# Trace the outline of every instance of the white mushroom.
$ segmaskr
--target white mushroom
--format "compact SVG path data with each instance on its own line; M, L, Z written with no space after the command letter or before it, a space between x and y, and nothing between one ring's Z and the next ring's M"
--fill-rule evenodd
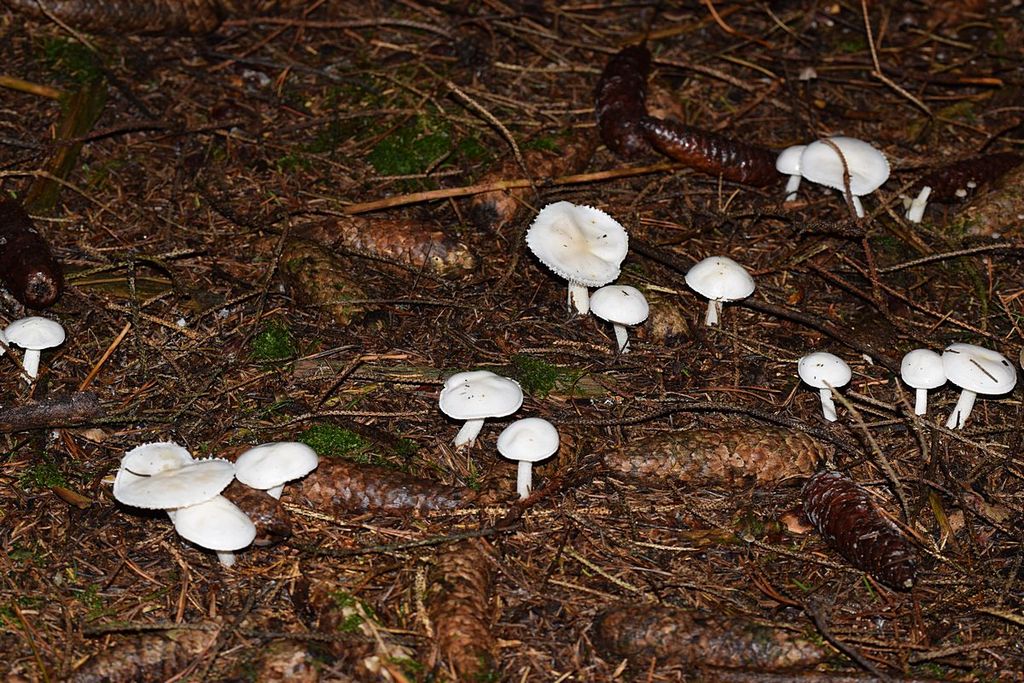
M927 394L929 389L934 389L943 385L947 380L941 355L929 349L916 349L907 353L903 358L901 364L901 377L906 384L916 390L915 414L922 415L927 412Z
M1007 393L1016 385L1016 370L1007 358L998 352L974 345L963 343L954 343L947 347L941 356L946 376L953 383L963 389L952 413L945 424L948 429L957 429L963 427L972 411L977 394L995 395Z
M458 448L473 444L482 428L485 419L489 417L500 417L512 414L522 406L523 394L520 385L514 380L499 376L489 371L480 370L458 373L448 378L440 392L439 407L447 415L455 419L467 421L456 435L453 443Z
M587 287L600 287L616 279L628 249L628 237L624 228L606 213L593 207L576 205L566 201L560 201L546 206L538 213L526 235L527 245L544 265L569 283L568 298L570 306L583 315L589 312L589 297Z
M839 136L816 141L808 145L801 154L799 165L802 176L810 181L845 192L848 175L851 198L858 217L864 217L864 212L859 197L871 193L889 179L890 167L885 155L867 142L853 138Z
M591 294L590 301L591 312L596 316L604 320L612 322L619 352L625 354L629 350L628 334L626 326L639 324L646 320L649 314L649 305L643 294L635 287L624 285L607 285L596 290Z
M824 418L830 422L837 420L835 405L831 395L832 390L846 385L852 377L852 372L850 368L842 359L830 353L824 352L816 352L803 356L798 363L798 373L801 379L810 386L819 390L820 397Z
M711 256L699 262L689 269L685 276L685 283L697 293L709 299L705 322L709 326L717 325L720 316L722 303L742 299L752 294L755 288L754 280L744 268L734 260L724 256Z
M917 196L911 201L906 213L907 220L914 223L921 223L928 199L932 191L930 186L924 185Z
M781 173L789 175L785 190L787 194L785 201L789 202L795 200L797 191L802 179L801 173L800 158L807 145L796 145L787 148L782 151L777 158L776 163L776 169Z
M60 324L50 319L38 316L30 316L13 322L3 331L8 344L12 344L25 349L24 357L22 362L25 372L26 380L30 382L37 377L41 354L42 350L58 346L65 341L65 331Z
M524 418L514 422L503 430L497 439L497 449L503 457L518 462L517 477L517 489L520 499L528 497L532 487L532 463L547 459L556 453L559 447L559 435L556 428L549 422L541 418Z
M182 537L206 549L214 550L223 566L230 567L235 563L234 551L244 548L252 543L256 535L256 527L246 514L225 497L218 495L204 502L168 512L176 530Z
M277 499L281 497L285 483L303 477L318 466L318 454L306 444L295 442L274 442L257 446L246 451L239 455L235 463L235 476L242 483L254 489L266 490L268 494Z
M173 467L170 459L152 460L152 466L143 466L150 472L132 470L125 466L124 460L130 465L144 462L141 456L126 455L114 481L113 493L115 498L123 504L145 509L168 510L197 504L208 500L217 495L227 487L234 477L234 466L229 461L221 459L196 460Z

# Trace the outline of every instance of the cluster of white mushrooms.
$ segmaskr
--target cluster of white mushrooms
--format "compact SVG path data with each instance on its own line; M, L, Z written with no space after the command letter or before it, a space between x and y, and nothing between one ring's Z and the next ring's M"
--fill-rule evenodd
M223 566L232 566L235 561L235 552L249 546L256 537L256 527L243 511L220 494L235 479L249 487L265 491L275 498L280 498L285 483L301 478L316 468L319 460L314 450L302 443L278 442L260 445L243 452L234 463L218 458L195 459L184 447L172 442L159 442L141 445L127 452L114 479L113 492L115 499L125 505L145 509L166 511L179 535L201 547L215 551Z
M25 380L30 383L37 377L41 358L41 351L61 345L65 340L65 332L62 326L57 322L47 318L38 316L30 316L12 322L0 332L0 356L4 353L8 345L13 345L24 349L22 364Z
M790 176L786 189L788 202L795 199L801 178L844 192L849 188L850 200L858 217L864 217L864 210L859 198L874 191L890 177L890 166L883 153L865 141L848 137L838 136L821 139L806 145L796 145L782 151L776 161L777 170Z

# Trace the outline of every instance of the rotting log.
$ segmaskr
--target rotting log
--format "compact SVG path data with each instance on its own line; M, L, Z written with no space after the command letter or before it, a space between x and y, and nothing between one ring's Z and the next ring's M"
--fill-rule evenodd
M63 428L82 424L100 416L105 411L98 396L91 392L80 392L75 394L54 396L13 407L0 410L0 433L5 433L44 428Z
M304 305L321 309L331 317L338 326L346 326L365 312L365 308L357 302L365 299L366 295L360 284L352 279L353 269L347 261L332 254L319 244L307 240L291 239L286 244L281 254L280 273L295 299Z
M816 470L818 463L831 452L830 448L802 432L780 428L753 427L728 429L696 429L665 433L634 440L606 453L603 460L611 470L634 478L670 480L703 485L733 487L754 483L760 485L776 483L790 478L809 476Z
M256 526L256 535L253 545L266 546L280 542L291 536L292 532L289 517L280 500L276 499L265 491L249 487L235 479L220 493L245 513Z
M611 607L598 615L593 623L593 641L605 659L627 658L640 667L652 658L662 665L722 669L747 669L764 672L812 668L829 654L813 643L789 632L756 623L748 619L715 615L669 606L628 604Z

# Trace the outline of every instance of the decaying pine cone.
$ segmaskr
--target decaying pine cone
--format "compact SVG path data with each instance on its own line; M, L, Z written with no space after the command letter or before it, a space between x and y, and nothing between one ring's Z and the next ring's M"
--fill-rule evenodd
M492 563L488 561L483 540L469 539L451 545L437 556L428 578L428 593L425 602L433 628L433 641L441 657L451 668L457 680L471 681L484 679L495 670L495 640L491 631L491 609L489 604L494 578Z
M362 511L375 509L423 511L453 509L470 500L472 496L470 490L441 484L431 480L416 477L385 467L358 464L339 458L321 458L319 466L296 486L286 489L286 495L297 501L303 501L312 508L321 510Z
M77 30L93 33L124 34L182 33L200 35L212 32L226 19L270 14L303 5L304 0L149 0L145 2L138 0L0 0L0 4L4 4L14 10L42 20L49 20L48 14Z
M319 244L305 240L291 239L286 244L281 254L280 272L295 299L306 306L322 308L340 326L345 327L366 311L361 304L351 302L366 299L366 294L360 285L352 279L354 271L348 262L330 253Z
M264 682L316 683L320 680L318 667L314 662L314 657L303 642L296 640L281 640L270 643L261 650L254 678L239 676L237 680L252 680ZM332 681L338 680L332 677Z
M442 276L458 276L474 270L478 262L467 246L443 232L426 223L413 220L371 219L355 216L340 216L301 227L296 235L314 241L330 248L351 250L355 252L384 258L419 269L423 268Z
M604 462L612 470L637 478L669 479L695 484L729 487L741 486L751 482L762 485L813 473L819 462L831 451L828 447L802 432L777 428L758 427L730 429L698 429L660 434L632 441L605 455Z
M948 202L963 200L973 193L977 187L994 182L1024 161L1024 156L1011 152L999 152L960 160L931 170L922 177L911 190L914 194L925 186L931 187L929 201Z
M249 487L234 479L221 494L243 511L256 526L256 535L253 545L266 546L280 542L291 536L292 531L288 515L279 500L270 495L265 491Z
M829 544L855 567L868 573L894 589L909 590L916 580L917 554L915 549L895 525L881 514L866 491L838 471L821 471L807 481L803 490L805 514Z
M596 616L593 626L593 642L606 659L628 658L638 666L654 657L660 665L765 671L811 668L823 660L827 653L811 642L787 632L760 625L745 619L719 616L668 606L630 604L612 607Z
M166 680L175 676L213 645L219 633L219 623L214 620L194 624L192 628L181 628L116 639L114 645L92 656L69 677L70 683L134 683L138 681Z
M593 155L595 144L593 137L579 132L570 132L555 139L556 150L528 149L522 153L524 164L534 179L549 178L583 172ZM496 231L512 221L523 206L532 192L531 188L514 188L477 194L469 203L469 215L472 222L481 230ZM477 182L484 184L521 177L523 171L514 157L507 157L488 172Z
M607 63L595 87L595 109L598 131L602 141L613 153L628 159L637 157L651 150L639 126L639 119L646 115L646 101L647 80L651 66L651 55L645 44L627 46L614 55Z
M64 287L62 267L53 255L47 242L36 229L31 218L17 200L0 201L0 276L8 290L19 302L31 308L46 308L55 303L61 295Z

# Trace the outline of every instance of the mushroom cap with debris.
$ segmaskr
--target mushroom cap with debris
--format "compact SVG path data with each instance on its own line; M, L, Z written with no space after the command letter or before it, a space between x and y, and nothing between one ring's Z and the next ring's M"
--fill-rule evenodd
M526 235L526 243L539 260L556 274L570 282L590 287L599 287L613 281L620 274L620 266L628 251L628 236L623 226L606 213L594 207L577 205L567 201L560 201L546 206L537 214Z

